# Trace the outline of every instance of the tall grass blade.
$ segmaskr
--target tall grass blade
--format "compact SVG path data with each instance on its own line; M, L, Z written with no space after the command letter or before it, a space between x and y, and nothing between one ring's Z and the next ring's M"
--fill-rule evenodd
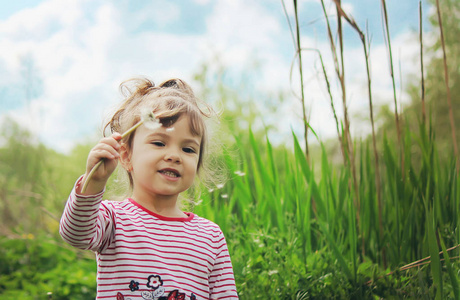
M354 277L342 253L338 247L334 239L329 232L326 226L322 223L319 224L322 233L324 234L331 249L340 266L347 277L351 282L354 282Z
M312 196L318 208L318 215L322 217L323 220L327 213L326 207L320 193L318 186L315 181L311 179L313 175L309 165L308 165L306 157L304 156L298 140L294 132L292 132L294 140L294 152L297 164L299 164L302 172L306 180L310 184L309 188L312 189Z
M436 287L436 300L443 299L443 291L441 265L436 236L435 231L435 225L434 214L433 209L429 207L429 205L425 199L425 203L427 226L427 241L430 254L431 258L431 270L433 278L434 283ZM426 190L429 190L428 186Z

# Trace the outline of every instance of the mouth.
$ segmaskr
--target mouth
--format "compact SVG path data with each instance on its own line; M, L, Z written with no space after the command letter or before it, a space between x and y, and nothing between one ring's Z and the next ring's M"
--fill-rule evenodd
M181 177L178 171L173 169L163 169L157 172L159 172L159 173L167 176L170 177L176 178Z

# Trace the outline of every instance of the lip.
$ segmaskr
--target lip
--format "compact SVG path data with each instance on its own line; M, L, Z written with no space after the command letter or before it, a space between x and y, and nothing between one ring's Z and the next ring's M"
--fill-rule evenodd
M181 177L181 176L180 172L176 169L172 168L164 168L159 170L158 173L164 177L169 180L176 181ZM172 172L178 175L177 177L172 177L162 172Z

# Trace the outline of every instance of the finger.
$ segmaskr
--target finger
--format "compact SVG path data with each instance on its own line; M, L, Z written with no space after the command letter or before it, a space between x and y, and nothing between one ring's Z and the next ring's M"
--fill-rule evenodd
M122 135L120 133L116 132L114 132L111 137L115 139L116 141L120 141L122 139Z
M120 148L120 144L118 140L112 135L113 136L102 138L98 145L101 144L105 144L110 146L116 150L118 151ZM97 145L96 146L97 148Z
M119 155L118 150L114 149L115 148L111 145L103 143L100 143L91 150L92 154L95 158L99 159L104 158L111 159L115 159L119 157Z

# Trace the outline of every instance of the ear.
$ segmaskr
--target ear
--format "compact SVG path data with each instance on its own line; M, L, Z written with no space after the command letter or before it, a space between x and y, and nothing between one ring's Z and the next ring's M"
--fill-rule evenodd
M127 144L123 143L119 151L120 156L119 160L123 168L128 172L132 171L131 157L131 153L129 147L128 148Z

